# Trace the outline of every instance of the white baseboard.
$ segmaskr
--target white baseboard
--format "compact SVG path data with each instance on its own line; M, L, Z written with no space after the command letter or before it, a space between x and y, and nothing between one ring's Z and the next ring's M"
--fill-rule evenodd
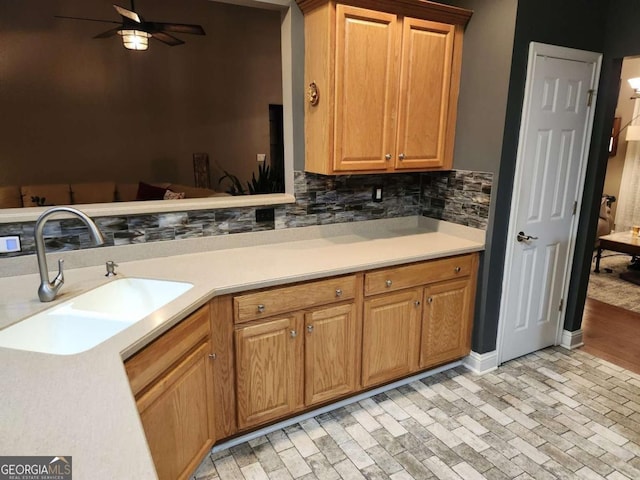
M561 341L560 345L565 348L571 350L580 347L584 345L583 338L583 332L581 328L579 330L571 332L563 329Z
M479 375L490 372L498 368L497 350L481 354L471 351L469 355L463 359L462 363L466 368Z

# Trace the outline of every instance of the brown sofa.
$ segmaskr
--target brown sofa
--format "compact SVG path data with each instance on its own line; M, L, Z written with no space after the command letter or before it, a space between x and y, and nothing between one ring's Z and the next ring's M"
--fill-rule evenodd
M26 185L20 186L0 186L0 208L15 208L48 205L56 205L106 203L122 201L131 201L151 199L161 199L162 195L147 198L140 197L141 185L146 185L160 192L168 190L177 194L184 194L184 198L200 198L224 196L228 194L213 190L172 183L162 183L146 184L142 182L136 183L90 182L88 183L58 184Z

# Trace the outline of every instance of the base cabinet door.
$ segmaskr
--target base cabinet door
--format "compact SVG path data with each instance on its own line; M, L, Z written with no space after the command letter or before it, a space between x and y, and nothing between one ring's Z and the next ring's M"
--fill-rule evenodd
M358 326L358 318L355 303L329 307L311 312L305 314L305 406L324 402L356 391L360 352L360 332Z
M241 430L289 415L302 407L302 371L303 355L302 314L295 314L290 316L278 317L273 320L238 328L235 332L235 339L237 378L237 406L238 426Z
M424 301L421 348L420 357L420 368L425 368L458 359L468 354L470 350L471 322L471 298L472 284L469 278L436 284L424 288Z
M159 480L171 480L187 478L213 444L214 439L213 424L213 410L211 361L209 357L210 347L208 342L199 347L156 383L136 401L150 450L155 464Z
M418 366L422 288L416 288L383 295L367 299L364 307L362 353L362 387L367 387L402 377L416 370Z

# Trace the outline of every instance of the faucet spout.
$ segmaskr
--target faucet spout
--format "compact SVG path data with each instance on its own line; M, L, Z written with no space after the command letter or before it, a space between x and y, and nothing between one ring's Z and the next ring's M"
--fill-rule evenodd
M65 213L74 215L81 219L89 229L94 244L98 246L104 244L104 239L99 229L92 219L79 210L71 207L62 206L52 208L42 213L36 221L34 233L37 259L41 281L38 290L38 295L41 302L49 302L55 299L58 292L64 283L63 259L58 259L58 273L52 282L50 281L46 257L46 250L44 238L44 226L51 216L61 213Z

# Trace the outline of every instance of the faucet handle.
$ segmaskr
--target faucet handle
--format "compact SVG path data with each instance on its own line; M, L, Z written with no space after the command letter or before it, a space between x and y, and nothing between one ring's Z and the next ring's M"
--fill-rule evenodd
M53 284L53 285L56 289L56 291L61 287L64 282L64 259L58 259L58 273L54 279Z

